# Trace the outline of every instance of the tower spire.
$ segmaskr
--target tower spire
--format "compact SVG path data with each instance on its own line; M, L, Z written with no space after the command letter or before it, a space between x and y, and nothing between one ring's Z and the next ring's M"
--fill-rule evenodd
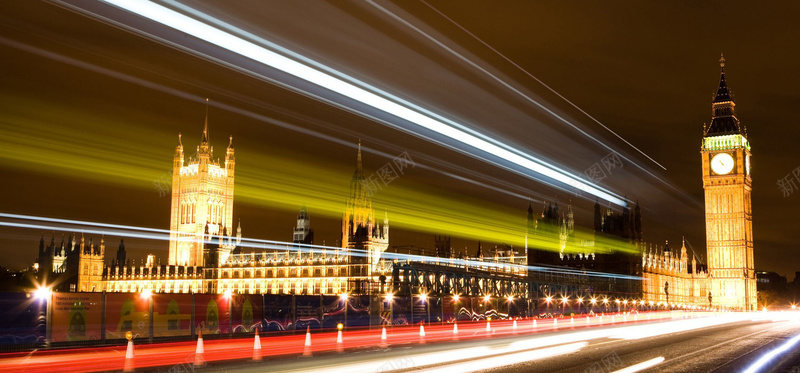
M712 105L712 121L705 129L704 137L728 135L746 135L746 131L743 125L739 121L735 112L735 104L732 93L727 85L724 67L726 59L721 54L720 63L720 81Z
M203 133L202 141L203 145L208 143L208 110L209 100L210 99L206 98L206 106L205 117Z
M361 141L359 138L358 144L357 163L357 170L359 173L363 171L362 166L362 162L361 145Z
M721 53L720 63L721 73L720 80L717 92L715 96L714 103L721 102L733 101L733 100L726 82L724 67L725 67L725 58Z

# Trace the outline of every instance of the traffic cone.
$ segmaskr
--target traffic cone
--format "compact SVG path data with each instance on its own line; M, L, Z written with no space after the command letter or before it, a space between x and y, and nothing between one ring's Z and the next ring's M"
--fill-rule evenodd
M570 318L570 324L573 325L574 325L574 319L572 315Z
M535 318L533 321L533 328L536 328L537 326L537 321Z
M310 326L307 327L307 332L305 340L304 348L304 352L303 355L306 356L311 356L311 343Z
M261 348L262 348L258 331L258 329L256 329L254 338L253 355L253 360L257 361L261 360Z
M517 319L513 320L512 328L515 330L516 330L518 326L517 324L517 320L515 320Z
M490 320L487 319L486 328L486 332L491 332Z
M424 339L425 335L424 324L422 323L420 323L420 329L419 334L420 338Z
M553 323L554 327L557 327L558 321L557 317L556 319L555 317Z
M453 330L453 334L456 335L458 334L458 328L457 323L452 324L454 325Z
M197 345L195 354L194 359L194 366L202 366L204 363L204 347L202 334L202 330L199 330L198 333Z
M381 337L381 347L386 347L388 338L387 339L387 334L385 324L382 328Z
M128 340L123 372L133 372L134 370L134 350L132 338Z
M588 316L586 316L586 324L589 325L590 323L590 317Z
M338 344L342 344L343 342L343 337L342 330L339 330L337 334L337 339L336 343Z

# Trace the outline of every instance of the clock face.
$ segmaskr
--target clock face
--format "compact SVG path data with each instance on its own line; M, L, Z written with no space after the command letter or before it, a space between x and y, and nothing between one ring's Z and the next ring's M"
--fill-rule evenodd
M729 154L725 153L720 153L711 158L711 167L714 172L719 175L724 175L729 174L733 170L734 166L734 161L733 157Z

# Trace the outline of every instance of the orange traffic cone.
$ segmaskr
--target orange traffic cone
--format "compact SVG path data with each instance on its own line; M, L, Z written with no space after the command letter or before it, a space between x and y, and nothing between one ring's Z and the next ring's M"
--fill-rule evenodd
M306 356L310 356L311 354L311 343L310 326L308 326L305 341L304 347L304 351L303 355Z
M339 352L343 351L343 333L342 335L343 324L339 323L337 326L338 330L337 337L336 345L337 347L337 351Z
M134 370L134 350L132 338L128 340L123 372L133 372Z
M254 339L253 356L253 360L257 361L261 360L262 354L261 355L262 349L259 333L258 334L258 329L256 329Z
M197 345L195 354L194 359L194 366L200 366L204 365L204 347L202 334L202 330L199 330L198 334Z

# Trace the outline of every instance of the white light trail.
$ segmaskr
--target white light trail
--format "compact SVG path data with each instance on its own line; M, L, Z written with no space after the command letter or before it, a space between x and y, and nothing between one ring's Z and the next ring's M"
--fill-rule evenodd
M791 348L800 341L800 335L795 336L777 348L772 350L760 358L748 367L743 373L756 373L769 363L778 355L785 352Z
M432 9L453 24L515 67L550 91L608 131L664 170L667 169L648 155L611 129L545 83L510 59L452 19L425 1L421 0L421 2ZM529 101L533 103L550 114L599 144L609 150L614 151L614 150L594 137L579 128L561 116L548 109L539 103L502 80L479 66L468 59L421 30L407 22L403 21L408 26L427 37L430 40L474 67L488 75L498 82ZM379 6L372 1L367 0L368 3L388 14L402 20L384 8ZM635 162L630 162L660 181L662 180L639 165ZM619 155L629 161L631 161L621 154Z
M447 373L452 372L474 372L488 370L495 368L500 367L523 363L529 361L544 359L577 351L586 346L588 342L580 342L559 346L546 348L537 350L520 352L483 358L450 365L422 370L420 372L434 373L435 372ZM462 355L462 359L466 357L471 358L469 355Z
M649 368L659 364L665 361L665 357L662 356L640 363L627 367L623 369L612 372L613 373L632 373L641 371Z
M171 239L170 232L185 236L186 232L172 231L161 229L73 220L4 213L0 213L1 218L51 223L51 225L0 221L0 226L5 226L49 231L72 232L79 231L83 233L137 238L167 241ZM530 271L577 275L595 277L632 279L637 280L641 277L569 269L565 268L552 268L537 266L530 266L462 259L443 258L419 255L385 252L381 256L387 260L410 261L428 263L445 263L462 268L468 266L475 268L486 267L503 268L514 267ZM343 255L349 256L364 257L368 255L365 250L351 249L343 249L338 247L249 238L242 237L239 246L254 249L285 250L308 252L315 250L341 251ZM207 243L214 244L220 236L213 236ZM62 224L67 226L52 225L52 223Z
M545 176L581 191L621 206L628 205L623 199L599 188L588 184L578 177L534 157L507 146L500 146L481 135L477 135L455 127L409 108L407 103L399 104L351 83L278 54L253 43L160 5L150 2L141 1L105 0L105 2L198 38L225 49L269 66L380 110L467 145L515 164L540 175Z

